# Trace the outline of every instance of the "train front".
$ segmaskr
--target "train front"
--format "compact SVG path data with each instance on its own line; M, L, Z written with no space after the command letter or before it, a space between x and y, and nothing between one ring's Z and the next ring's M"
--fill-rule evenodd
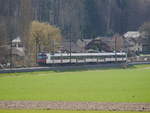
M46 53L39 53L37 56L37 63L40 65L45 65L46 64L47 58L48 58Z

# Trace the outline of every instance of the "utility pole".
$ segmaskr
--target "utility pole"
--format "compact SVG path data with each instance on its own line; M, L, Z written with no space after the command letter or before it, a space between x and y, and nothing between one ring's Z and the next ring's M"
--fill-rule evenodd
M38 45L38 38L36 38L36 62L37 64L37 59L38 49L37 51Z
M12 66L12 36L10 32L10 28L7 32L8 34L10 47L10 52L9 50L10 58L10 63L9 61L10 65L9 63L10 66L9 66L11 70ZM11 21L11 18L10 9L9 7L8 9L8 13L7 14L9 22ZM11 0L9 0L8 3L8 4L10 8L11 2ZM8 27L10 27L9 25Z
M55 40L53 38L53 54L55 54Z
M10 70L12 67L12 40L10 38Z
M70 63L71 63L72 51L72 43L71 30L71 24L69 27L69 32L70 30L69 34L70 44Z
M117 35L115 35L115 61L117 64Z
M70 35L70 63L71 63L72 50L72 48L71 45L72 47L71 41L72 43L71 39L72 40Z

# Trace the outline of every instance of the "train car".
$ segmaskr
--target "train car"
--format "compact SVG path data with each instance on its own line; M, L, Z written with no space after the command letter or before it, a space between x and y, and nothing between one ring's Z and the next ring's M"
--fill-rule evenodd
M122 62L126 62L127 60L127 54L123 52L119 53L57 53L53 54L47 53L39 53L37 57L37 63L40 65L44 65L48 64L46 65L53 64L74 64L91 63L109 63Z

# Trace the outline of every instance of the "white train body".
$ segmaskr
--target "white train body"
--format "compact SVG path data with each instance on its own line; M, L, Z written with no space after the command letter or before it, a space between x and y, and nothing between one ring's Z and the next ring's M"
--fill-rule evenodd
M42 64L60 64L75 63L73 64L78 63L107 63L112 62L110 63L115 62L126 62L127 60L127 54L123 52L119 53L70 53L72 54L68 53L57 53L53 54L47 53L39 53L37 59L37 63Z

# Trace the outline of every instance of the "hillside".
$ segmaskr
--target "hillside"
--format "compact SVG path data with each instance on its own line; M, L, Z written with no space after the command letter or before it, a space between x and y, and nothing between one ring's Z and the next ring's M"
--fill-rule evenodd
M37 20L51 23L53 25L59 26L62 30L64 35L66 38L71 36L72 38L77 39L82 37L87 38L92 38L96 36L103 35L105 35L111 32L119 33L123 33L130 30L137 30L141 24L142 24L146 21L150 21L150 1L148 0L32 0L31 5L32 10L31 9L30 13L32 12L32 18ZM21 2L21 0L0 0L0 18L1 22L0 23L4 22L8 24L10 27L7 28L11 29L12 37L14 37L19 34L20 27L21 27L19 22L23 22L21 20L27 17L22 14L19 13L22 11L20 7ZM24 18L21 18L21 16L24 16ZM31 8L26 8L29 9Z

